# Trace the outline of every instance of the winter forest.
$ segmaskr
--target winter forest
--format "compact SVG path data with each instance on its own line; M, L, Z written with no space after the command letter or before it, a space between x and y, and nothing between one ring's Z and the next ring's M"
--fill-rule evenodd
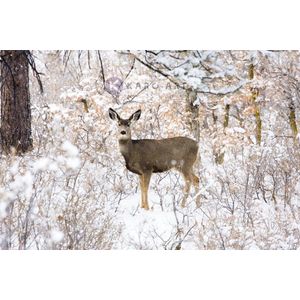
M300 51L182 51L153 50L137 51L5 51L0 52L1 107L0 249L95 249L140 249L193 250L230 249L240 250L259 249L300 249ZM112 120L109 113L111 107L121 119L127 119L140 109L142 114L131 125L132 139L163 139L175 137L187 137L196 141L199 149L193 171L199 179L199 187L191 186L190 192L186 193L186 183L181 173L174 169L152 174L148 192L149 211L141 207L141 187L138 175L127 170L125 160L120 151L118 119ZM154 147L152 152L154 157L167 157L169 149L162 152ZM181 149L182 145L176 144L171 151ZM186 205L182 207L183 198L186 197Z

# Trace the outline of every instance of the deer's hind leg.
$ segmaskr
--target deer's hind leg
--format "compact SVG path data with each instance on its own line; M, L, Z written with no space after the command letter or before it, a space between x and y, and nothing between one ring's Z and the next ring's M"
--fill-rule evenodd
M186 204L186 201L188 197L190 191L191 183L194 186L196 195L196 207L198 208L200 207L200 203L199 186L199 178L194 174L193 173L189 174L189 173L187 174L183 173L184 178L185 182L184 194L183 199L180 206L184 208Z
M199 208L200 206L200 201L199 186L199 181L200 183L199 177L198 177L194 174L192 174L192 181L195 189L196 197L196 207Z
M187 173L183 173L184 178L185 182L184 195L181 203L181 207L183 208L185 207L187 198L189 194L192 181L193 180L191 174Z

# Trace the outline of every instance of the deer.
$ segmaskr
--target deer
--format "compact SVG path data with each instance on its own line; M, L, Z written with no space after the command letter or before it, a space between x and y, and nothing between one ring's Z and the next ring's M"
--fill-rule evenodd
M140 119L141 113L140 109L135 112L127 119L121 118L117 112L109 107L109 118L117 122L118 128L118 135L119 149L125 160L126 168L130 171L139 175L141 194L141 208L149 211L148 196L148 190L152 173L158 173L167 171L171 169L176 169L182 174L185 182L184 195L181 203L181 207L185 207L192 183L196 193L196 206L200 207L199 184L199 179L193 171L193 167L197 159L198 151L198 143L194 140L190 138L180 136L171 138L157 139L137 139L135 140L131 138L131 125Z

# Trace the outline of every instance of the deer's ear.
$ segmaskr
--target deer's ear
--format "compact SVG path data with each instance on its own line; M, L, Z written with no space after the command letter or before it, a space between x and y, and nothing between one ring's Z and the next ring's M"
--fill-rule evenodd
M131 121L135 121L139 120L139 119L141 115L141 111L139 108L139 110L132 114L132 116L128 119Z
M117 112L110 108L109 109L109 117L113 120L119 120L120 118Z

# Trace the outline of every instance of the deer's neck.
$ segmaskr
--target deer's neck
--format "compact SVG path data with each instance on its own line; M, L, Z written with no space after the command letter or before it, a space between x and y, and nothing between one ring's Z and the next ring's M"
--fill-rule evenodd
M126 158L124 159L127 159L129 155L132 145L132 141L131 139L125 140L120 139L119 142L119 146L121 154Z

